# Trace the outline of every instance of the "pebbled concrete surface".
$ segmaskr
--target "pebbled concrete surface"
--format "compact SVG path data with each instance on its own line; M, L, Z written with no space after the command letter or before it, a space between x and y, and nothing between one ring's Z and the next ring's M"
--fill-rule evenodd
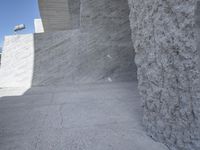
M168 149L161 144L155 142L144 133L141 123L142 114L136 82L124 83L100 84L89 84L80 86L76 85L70 85L67 87L36 87L29 90L21 96L5 96L0 98L0 149L3 150L123 150L166 150ZM8 95L17 94L17 90L22 93L23 89L0 89L0 94L5 93Z
M137 75L139 83L139 88L142 98L144 109L144 124L149 135L151 135L155 139L168 145L173 150L200 150L200 69L199 60L200 53L199 49L200 13L200 2L195 0L184 1L180 0L173 1L167 0L162 1L158 0L153 0L149 1L143 0L129 0L129 5L131 10L130 14L130 18L132 33L132 38L136 54L135 61L138 68L138 72Z

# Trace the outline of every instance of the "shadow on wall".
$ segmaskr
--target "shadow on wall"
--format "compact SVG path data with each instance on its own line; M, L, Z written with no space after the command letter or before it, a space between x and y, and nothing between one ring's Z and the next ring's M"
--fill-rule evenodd
M129 21L129 14L128 3L124 3L124 0L108 0L100 1L94 0L90 1L86 0L82 0L81 7L79 15L77 17L77 10L75 14L71 14L75 20L81 20L81 25L78 29L62 30L54 30L44 33L8 36L5 38L4 49L2 60L2 66L0 76L1 79L0 84L4 87L16 87L39 86L44 86L65 85L72 84L93 83L131 81L136 79L136 67L134 61L134 52L131 40L131 33ZM101 6L101 9L96 9Z
M73 1L70 0L68 4L69 6L70 22L71 22L80 28L64 30L62 28L58 29L52 28L52 24L59 27L60 24L54 20L54 16L49 19L49 15L45 15L45 6L40 5L41 9L41 17L46 19L43 20L44 28L47 29L45 33L34 34L34 68L32 80L32 86L40 86L63 85L72 84L93 83L131 81L136 79L136 67L134 61L134 51L132 46L130 25L129 22L129 12L128 3L124 3L124 0L105 0L100 2L96 0L89 1L87 0L82 0L81 5L79 0ZM58 7L57 6L50 8L55 11ZM46 1L46 4L51 3L50 1ZM65 13L64 15L59 18L65 18ZM97 8L101 6L101 10ZM80 11L76 11L78 7Z

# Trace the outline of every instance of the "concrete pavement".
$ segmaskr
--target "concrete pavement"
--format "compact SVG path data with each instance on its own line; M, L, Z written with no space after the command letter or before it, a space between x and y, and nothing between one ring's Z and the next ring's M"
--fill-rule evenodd
M21 96L5 96L0 98L0 150L167 150L167 148L161 144L155 142L144 133L142 126L142 114L139 96L137 90L137 86L136 82L127 83L96 84L80 85L70 85L67 87L36 87L28 90ZM14 94L11 89L0 89L0 94L7 92L7 95L14 95L24 90L20 89L13 89Z

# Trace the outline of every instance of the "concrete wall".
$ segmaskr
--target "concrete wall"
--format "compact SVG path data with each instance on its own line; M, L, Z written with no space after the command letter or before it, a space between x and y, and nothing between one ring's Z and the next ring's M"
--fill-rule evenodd
M44 31L44 29L43 24L41 19L34 19L34 21L35 33L43 33Z
M41 85L60 85L73 84L84 83L105 82L109 82L109 80L116 81L130 81L136 79L136 68L133 62L134 57L131 43L117 44L116 45L117 41L113 41L113 43L107 42L98 42L100 39L95 35L88 33L83 33L78 30L73 30L69 31L39 34L35 34L35 52L34 67L33 82L32 82L34 86Z
M32 72L25 72L24 75L29 74L32 78L32 86L51 85L63 85L70 84L119 81L128 81L136 79L136 67L134 63L134 52L131 39L131 32L129 24L128 12L128 3L124 3L124 0L118 0L117 2L114 0L82 0L79 11L82 13L77 16L73 13L65 12L67 16L73 14L82 21L79 29L67 30L58 32L60 28L56 31L54 31L57 28L52 29L52 24L56 23L54 19L51 23L44 21L44 29L50 28L46 33L34 34L34 39L24 35L9 37L13 40L5 40L5 51L2 70L6 70L11 75L5 83L9 86L18 86L25 85L28 83L22 81L22 85L17 81L21 79L21 74L17 73L18 71L23 72L26 68L21 68L21 63L25 64L33 67ZM41 13L47 13L48 15L43 14L43 17L49 18L54 17L63 11L60 7L65 1L52 1L40 0ZM16 59L12 60L12 65L15 64L16 69L7 67L10 63L9 60L17 53L25 59L20 60ZM77 12L77 5L78 1L69 1L67 3L72 12ZM27 55L32 57L33 64L29 64L29 59L26 63L26 57L23 55ZM54 8L60 12L56 14L49 10ZM10 77L14 81L16 81L16 84L10 83ZM34 45L34 54L32 53L33 49ZM53 31L55 32L47 32L49 31Z
M34 50L33 37L32 33L27 35L20 35L6 36L4 40L4 44L2 56L0 72L0 87L28 87L31 85L32 81L33 70L34 56Z
M0 71L0 87L45 86L74 84L87 83L103 82L120 81L130 81L136 79L136 68L133 62L134 56L132 42L117 44L117 41L113 40L113 44L111 41L100 42L102 39L97 36L90 33L83 33L79 30L71 30L63 32L44 33L10 36L5 38L3 55L2 60L2 65Z
M1 65L1 61L2 53L0 53L0 67Z
M200 150L200 86L199 57L199 48L196 42L199 35L199 18L200 16L199 9L196 9L196 18L195 16L196 0L182 1L183 0L170 1L150 0L152 1L140 0L129 0L129 5L131 10L130 17L132 32L132 38L136 53L136 62L138 69L139 89L143 100L144 114L144 124L149 135L159 141L166 143L171 149L186 150Z
M39 7L40 9L40 13L44 27L44 31L47 32L58 31L67 30L76 29L80 27L80 0L38 0Z
M86 83L100 82L119 81L128 81L136 79L136 67L134 63L134 51L132 46L130 25L129 20L129 15L128 0L126 4L123 0L83 0L79 1L80 9L79 15L75 16L80 19L80 28L75 30L68 30L60 32L54 32L42 34L35 34L35 57L33 81L33 85L52 85L63 84ZM71 0L68 0L68 5L73 6L71 12L77 12L77 7L70 4ZM58 7L54 5L54 10L58 10ZM73 13L66 12L66 16L69 13L69 15L77 13ZM77 5L78 1L72 2ZM56 5L60 5L58 2ZM59 23L55 22L53 23L57 24Z
M122 0L81 0L81 4L74 1L70 1L40 0L40 7L46 31L53 31L73 29L69 22L74 22L79 29L67 31L41 34L36 34L34 44L35 51L33 55L33 35L10 37L5 40L1 73L4 75L0 77L1 81L1 85L10 86L15 86L30 85L30 78L34 86L41 85L50 85L76 83L104 82L111 79L116 81L131 80L135 77L135 72L136 68L133 62L133 49L131 45L127 3ZM136 53L136 57L135 61L138 67L138 76L140 93L142 97L144 110L144 124L149 135L155 139L168 145L170 149L187 150L200 150L200 143L200 66L199 51L200 15L199 11L200 5L196 0L187 0L167 1L153 0L149 1L143 0L129 0L129 6L131 10L130 17L132 33L132 40ZM76 12L74 15L75 21L72 21L70 10L77 12L77 7L69 7L78 4L80 4L80 19ZM60 10L60 14L54 15L56 9ZM30 69L33 65L33 58L34 54L34 72ZM68 4L62 6L61 2ZM76 22L80 20L80 24Z

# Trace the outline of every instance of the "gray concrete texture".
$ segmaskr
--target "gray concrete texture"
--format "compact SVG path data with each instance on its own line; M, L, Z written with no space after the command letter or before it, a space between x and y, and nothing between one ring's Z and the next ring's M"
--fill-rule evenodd
M124 83L102 84L87 84L80 86L70 85L72 86L54 87L34 87L28 90L23 96L1 97L0 100L0 149L3 150L114 150L164 150L168 150L165 146L159 143L155 142L144 133L142 126L142 115L136 81L127 83L123 82ZM18 88L18 91L23 90Z
M128 16L129 12L128 3L124 3L124 0L113 1L102 1L100 2L96 0L90 1L83 0L79 5L81 14L78 18L81 20L79 29L68 29L70 30L56 29L46 30L47 28L51 28L51 23L55 24L55 26L60 26L60 22L53 19L56 15L50 15L57 10L58 12L62 11L59 6L63 4L62 2L44 1L43 0L39 2L41 11L42 19L46 17L48 18L43 20L44 29L47 33L34 34L32 43L34 51L31 56L27 50L28 44L18 39L26 38L26 35L19 35L18 38L11 37L5 39L5 48L4 54L11 58L15 53L11 55L10 51L16 51L20 55L27 55L27 57L32 56L33 63L26 62L26 58L22 59L19 64L17 59L10 62L4 63L6 57L2 62L5 67L2 68L0 74L3 74L1 79L6 78L5 80L1 80L0 83L3 87L29 86L31 81L31 86L60 85L77 83L91 83L100 82L123 81L131 81L136 80L136 67L134 63L134 52L131 39L131 33ZM25 68L21 68L21 61L30 68L33 68L31 73L27 72L23 74L33 78L29 81L21 79L21 75L15 76L15 70L19 70L17 73ZM70 8L75 9L77 4L73 4L69 0L69 6L74 6ZM13 64L13 68L7 66L7 65ZM7 74L14 74L10 78ZM47 22L52 19L52 23ZM73 1L73 3L78 3L77 1ZM2 72L6 72L6 74L2 73ZM48 11L46 12L46 7ZM61 16L62 18L66 16Z
M136 68L134 62L134 55L131 41L120 41L117 36L111 36L111 40L105 36L101 37L97 34L86 32L82 32L79 30L71 30L69 31L65 31L52 33L38 34L34 35L35 43L35 51L34 68L32 84L33 86L42 85L53 85L86 83L105 82L111 82L108 80L117 81L129 81L136 80Z
M38 0L39 7L42 20L44 27L44 31L47 32L58 31L67 30L76 29L80 27L80 0Z
M130 33L132 31L132 40L136 54L135 61L137 65L138 69L139 90L142 97L144 112L143 122L148 134L156 140L164 143L172 150L200 150L200 93L200 74L199 43L199 7L199 1L195 0L190 0L186 1L180 0L175 1L143 0L131 0L127 3L122 0L103 0L59 1L52 0L46 1L39 1L44 28L48 33L35 35L35 41L39 44L34 44L36 56L34 60L33 85L54 85L63 83L67 84L69 80L74 83L80 81L94 82L102 81L99 79L105 79L118 81L130 79L129 73L135 74L135 67L131 58L134 54L128 52L134 50L131 46ZM111 98L101 103L97 100L86 105L82 103L77 103L69 108L75 117L80 117L79 123L75 122L77 121L68 110L66 116L74 127L78 124L87 125L96 125L88 130L76 130L72 129L68 132L66 141L73 144L67 144L61 141L72 149L94 149L94 142L97 149L124 149L125 146L119 142L123 141L120 137L124 137L128 141L131 139L130 143L125 144L127 149L163 149L160 147L149 147L155 144L149 143L150 138L144 143L144 138L139 140L132 146L133 142L139 135L131 132L136 122L132 120L139 111L127 113L130 109L119 102L115 104L109 104ZM61 145L59 138L55 138L55 131L47 132L47 136L43 133L32 137L21 137L21 141L27 141L23 139L30 139L22 148L31 145L28 143L35 143L35 148L42 143L51 143L52 139L41 142L44 137L49 137L49 133L52 133L52 138L58 139L58 144L50 144L50 148L56 145ZM105 127L97 129L98 119L102 122L109 120L114 121L115 117L121 121L130 121L128 124L124 124L120 131L121 125L114 128L110 126L111 132ZM58 126L64 123L64 127L70 128L70 124L56 112L60 111L60 106L50 109L61 118L59 123L51 121L51 117L48 118L48 113L44 113L48 119L43 119L43 125ZM123 96L123 100L134 109L133 105L140 109L139 105L127 103L128 96L122 94L123 92L117 91ZM12 133L19 134L6 128L6 120L2 130L6 136ZM1 112L2 118L10 115L12 120L12 111L7 113ZM14 137L10 136L5 142L15 141ZM30 125L26 125L20 131L27 131ZM57 18L54 13L57 9L61 11ZM19 124L13 124L14 128L20 126L21 121ZM84 115L77 114L79 108ZM135 146L142 142L144 147ZM16 136L19 141L17 144L20 148L20 138ZM128 4L131 10L129 19ZM26 124L33 124L29 119ZM134 99L134 95L130 95L130 99ZM41 121L35 125L40 127ZM85 116L91 119L89 123ZM119 138L116 139L111 135L115 135ZM75 98L72 96L73 102L76 102ZM99 145L108 145L105 147L97 146ZM107 114L100 112L103 109ZM115 60L110 63L108 59ZM42 113L45 109L37 111ZM80 6L80 14L77 8ZM13 94L17 91L9 91ZM85 142L86 136L89 142ZM88 101L90 96L86 95ZM19 121L21 116L23 114L19 114ZM60 5L65 2L67 5ZM12 85L10 81L7 85ZM57 94L55 98L60 98ZM71 43L66 46L65 43ZM93 119L99 116L97 120ZM63 133L64 129L59 131ZM76 133L71 136L72 132ZM129 25L130 20L131 31ZM25 105L22 101L21 105ZM97 54L100 55L97 59ZM130 63L129 67L126 65Z
M186 1L180 0L173 1L167 0L166 1L154 0L149 1L147 0L129 0L129 5L131 10L130 17L132 32L132 38L136 54L135 61L138 67L138 74L140 94L142 96L144 112L144 124L149 135L155 139L168 145L173 150L200 150L200 77L199 62L200 58L199 43L199 23L200 19L199 6L200 3L195 0L190 0Z

